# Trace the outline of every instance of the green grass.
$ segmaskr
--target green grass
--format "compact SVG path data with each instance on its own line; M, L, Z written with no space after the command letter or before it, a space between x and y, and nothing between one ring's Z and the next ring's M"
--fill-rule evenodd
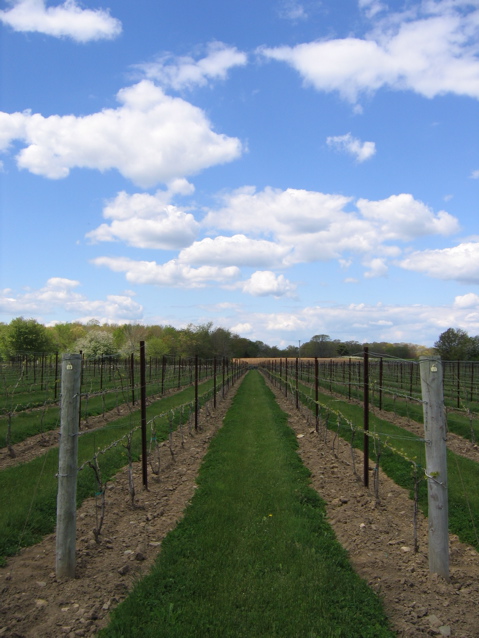
M12 408L10 439L10 445L14 445L32 436L55 429L59 426L60 417L58 403L52 405L53 401L45 404L43 409L39 408L32 410L22 409L21 403L15 404ZM89 396L86 390L89 386L88 379L84 380L82 391L81 418L93 417L110 411L127 402L132 402L132 390L126 377L122 379L116 378L116 389L110 391L106 389L100 394ZM171 389L177 389L178 378L171 375L165 379L163 384L158 380L146 384L146 393L147 397L160 394L162 390L166 392ZM7 447L8 429L8 415L0 415L0 448ZM139 410L140 387L135 387L135 408ZM183 375L181 381L183 386L189 382L189 375ZM33 400L28 404L30 408L35 405L42 405L41 401L37 404ZM11 407L15 397L10 397L9 403ZM120 390L120 380L125 386ZM47 394L43 394L43 401L46 401Z
M28 546L37 542L45 535L54 531L56 519L56 507L58 460L58 447L29 462L8 468L0 472L0 565L5 564L5 557L17 553L21 546ZM140 422L140 412L116 420L101 429L83 434L79 437L78 466L93 457L95 453L122 437ZM194 387L190 387L180 392L155 402L147 408L147 421L194 401ZM110 480L128 462L126 449L120 444L99 457L99 462L103 480ZM78 474L77 501L78 506L86 498L94 495L97 489L93 472L87 467ZM155 436L159 442L168 438L170 427L177 428L180 422L181 414L178 410L171 427L169 419L165 416L155 419ZM200 402L202 405L212 394L213 381L209 380L199 386ZM134 460L139 460L141 449L141 436L139 430L134 434L132 450ZM183 411L183 420L188 419L189 411Z
M309 485L309 473L299 459L296 438L259 372L253 371L246 376L225 419L224 425L213 441L203 463L198 480L199 487L182 521L165 539L159 559L151 574L137 585L131 596L115 610L110 626L99 634L103 638L151 637L292 638L376 638L393 636L378 598L354 572L326 520L324 503Z

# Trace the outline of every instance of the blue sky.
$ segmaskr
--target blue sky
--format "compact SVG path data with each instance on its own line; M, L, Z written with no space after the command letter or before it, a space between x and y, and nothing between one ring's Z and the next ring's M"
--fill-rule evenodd
M30 316L47 325L67 321L185 325L211 322L251 339L285 347L323 333L342 340L406 342L431 345L447 327L462 328L472 335L479 334L479 0L261 0L174 0L83 0L11 0L0 2L1 58L0 134L1 226L0 322Z

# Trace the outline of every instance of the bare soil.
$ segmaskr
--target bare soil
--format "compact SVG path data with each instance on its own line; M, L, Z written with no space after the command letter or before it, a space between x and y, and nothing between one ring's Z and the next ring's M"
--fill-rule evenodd
M193 431L182 440L180 433L175 433L173 441L174 461L167 443L162 447L162 467L160 479L150 474L148 491L141 489L141 468L136 464L134 476L137 494L134 508L128 490L128 474L125 468L108 487L106 513L100 544L95 543L93 531L98 513L98 503L93 499L84 502L78 513L77 532L77 572L75 580L59 579L55 577L55 538L53 534L9 560L6 568L0 571L0 636L12 638L54 638L58 636L93 636L107 623L110 611L125 598L137 580L148 572L161 549L161 542L181 517L195 490L195 478L210 441L222 423L234 392L234 388L215 411L204 410L199 421L199 432ZM347 550L354 568L381 596L393 627L399 637L432 636L479 638L479 553L450 536L450 582L428 574L427 522L420 514L418 525L419 553L413 553L413 505L407 494L384 475L380 476L380 500L354 475L350 446L336 440L333 451L331 434L327 441L324 432L317 433L307 412L299 411L272 387L298 438L300 455L312 474L312 485L327 503L328 517L338 539ZM359 468L362 462L358 455L356 464Z

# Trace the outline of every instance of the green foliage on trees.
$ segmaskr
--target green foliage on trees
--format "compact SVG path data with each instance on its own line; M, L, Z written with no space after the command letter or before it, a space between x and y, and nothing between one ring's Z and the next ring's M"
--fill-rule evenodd
M54 342L45 326L39 323L34 319L26 319L19 317L10 322L6 329L2 330L2 348L4 357L9 357L16 353L32 354L37 353L49 353L55 351L55 346Z
M140 341L145 341L147 356L158 358L165 356L180 356L187 359L196 356L203 358L273 358L277 357L330 358L341 356L355 356L362 353L363 345L356 341L342 341L321 333L315 335L307 342L292 341L285 347L270 346L259 340L254 341L236 334L225 328L214 326L212 322L196 325L190 324L184 328L176 328L170 325L153 325L127 324L119 325L101 324L96 319L84 324L78 322L62 323L46 328L32 319L27 321L21 317L12 321L10 325L0 324L0 357L7 358L13 352L43 351L64 353L82 351L87 357L138 354ZM409 359L416 358L426 350L421 346L405 343L371 342L369 348L372 354ZM479 358L479 337L467 337L467 352L462 354L460 358ZM439 342L450 342L442 334ZM448 334L460 332L449 328Z
M84 325L74 322L76 323L60 323L48 329L51 337L55 346L55 350L61 353L66 353L73 352L75 348L75 344L78 340L86 335L87 331Z
M450 328L440 334L440 335L434 346L438 354L443 360L456 361L479 360L479 336L471 337L465 330Z

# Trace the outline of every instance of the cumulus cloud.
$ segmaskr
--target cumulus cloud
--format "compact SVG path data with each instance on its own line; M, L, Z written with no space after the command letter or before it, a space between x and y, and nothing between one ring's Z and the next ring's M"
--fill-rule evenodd
M380 258L375 258L366 262L365 264L369 269L364 274L365 278L369 279L374 278L386 276L388 272L388 267L384 259Z
M154 261L137 261L127 258L98 257L91 262L98 266L104 266L115 272L124 272L127 280L132 283L139 284L148 284L163 287L194 288L202 288L213 283L221 285L230 283L238 278L240 274L239 268L232 266L228 267L204 266L193 268L187 264L181 263L176 260L172 260L161 265Z
M195 239L198 233L199 225L193 215L167 203L168 198L164 191L158 191L154 196L143 192L130 195L125 192L120 192L113 200L108 203L103 212L103 216L112 221L102 224L85 236L93 242L112 241L121 241L131 246L142 248L148 248L169 250L182 248L191 244Z
M245 66L247 62L247 55L234 47L230 47L220 41L208 44L206 56L197 60L190 56L174 56L170 54L163 55L152 62L144 63L136 66L146 77L159 83L163 86L178 90L195 86L205 86L212 80L224 80L232 68L239 66Z
M58 277L54 277L47 280L46 285L39 289L16 294L11 290L4 290L0 292L0 312L13 316L23 315L41 317L63 310L72 315L74 320L88 321L91 317L107 323L137 321L143 316L143 308L129 295L108 295L105 300L89 300L76 290L81 284L77 281Z
M383 7L377 1L365 1L361 3L373 19L371 31L364 37L352 37L316 41L297 45L260 49L260 53L266 58L284 62L294 68L301 76L305 83L320 91L337 91L346 100L355 103L362 94L374 92L383 87L399 90L410 90L428 98L448 93L467 96L479 99L479 61L477 57L479 34L479 9L476 2L450 2L446 0L418 3L407 12L400 14L390 13L385 19L375 18Z
M66 37L82 43L94 40L107 39L112 39L118 36L122 30L121 22L117 19L112 17L106 9L82 9L75 0L66 0L57 6L47 7L44 0L10 0L9 4L14 5L9 9L0 11L0 19L3 23L20 32L37 32L56 37Z
M338 151L346 153L353 156L360 163L369 159L375 155L376 151L376 147L374 142L362 142L358 139L353 137L350 132L341 136L329 136L326 141L329 146Z
M479 295L472 293L468 293L461 296L456 296L454 302L454 307L459 308L479 308Z
M241 234L230 237L219 236L215 238L206 238L193 244L179 253L179 261L195 264L214 264L258 267L263 266L276 267L282 264L287 254L291 251L291 247L278 245L277 243L265 240L259 240L251 239Z
M407 241L427 235L451 235L459 230L459 224L457 219L445 211L440 211L436 214L426 205L422 202L414 199L411 194L392 195L387 199L376 201L371 201L364 199L359 199L357 203L358 209L363 217L379 225L383 236L385 240L400 240Z
M282 275L277 275L271 271L257 271L245 282L241 283L241 287L244 292L253 296L272 296L276 298L287 296L294 296L297 287L289 281Z
M248 233L252 236L263 237L285 248L292 249L283 257L283 265L305 262L327 261L338 258L341 264L349 263L351 255L372 256L376 258L399 257L402 248L387 242L406 242L425 235L446 235L458 231L457 219L443 211L436 214L423 203L408 194L399 194L380 201L358 200L355 210L346 210L352 207L352 197L295 189L280 190L268 187L258 193L254 187L245 187L223 195L222 200L223 206L216 210L210 210L202 223L207 227Z
M150 81L144 80L134 85L120 90L117 96L120 106L115 109L105 109L98 113L79 117L73 115L45 117L28 112L8 114L0 113L0 149L6 150L15 139L26 144L17 156L18 167L52 179L65 178L74 167L102 170L116 169L125 177L145 188L161 183L169 183L178 178L193 174L212 166L234 160L241 155L242 145L238 139L214 132L203 111L182 99L168 96Z
M454 247L442 249L419 251L414 252L405 259L398 263L402 268L425 274L431 277L446 280L453 280L465 283L479 284L479 242L466 242Z

